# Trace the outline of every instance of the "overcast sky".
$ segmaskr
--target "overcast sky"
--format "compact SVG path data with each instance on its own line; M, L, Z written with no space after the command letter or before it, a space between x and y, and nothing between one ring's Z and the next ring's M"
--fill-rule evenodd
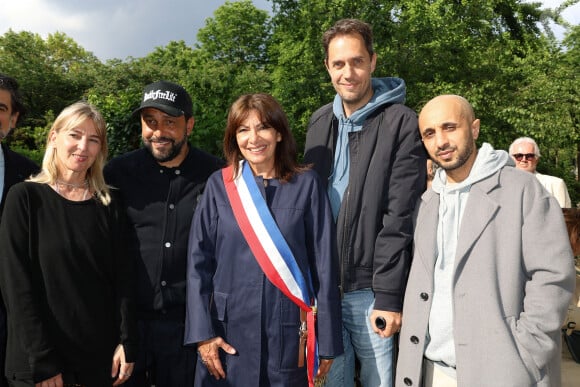
M194 45L196 38L197 30L205 25L205 18L213 17L213 12L226 0L102 0L96 1L74 0L3 0L0 12L0 36L10 29L16 32L27 31L40 34L45 39L49 33L63 32L86 50L92 52L103 61L114 58L125 59L130 56L136 58L145 56L159 46L165 46L171 41L183 40L189 45ZM566 20L574 24L580 24L580 4L576 4L573 8L564 14ZM264 0L253 0L255 7L271 11L271 2ZM545 7L553 7L563 2L563 0L543 0Z

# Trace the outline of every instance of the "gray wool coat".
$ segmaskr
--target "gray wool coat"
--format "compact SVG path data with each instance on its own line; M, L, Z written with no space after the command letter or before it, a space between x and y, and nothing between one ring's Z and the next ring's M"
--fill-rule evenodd
M471 188L459 232L452 289L453 297L453 317L457 375L459 387L495 386L560 386L561 327L575 283L573 258L562 213L557 201L544 189L533 175L510 167L503 167L497 172L474 184ZM422 365L433 291L433 272L437 248L436 241L439 201L439 195L428 189L419 202L414 241L414 257L405 294L399 354L396 376L396 386L421 386Z

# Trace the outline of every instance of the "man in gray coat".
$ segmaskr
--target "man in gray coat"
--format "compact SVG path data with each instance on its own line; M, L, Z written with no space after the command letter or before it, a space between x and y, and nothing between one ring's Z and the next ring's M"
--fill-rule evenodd
M439 166L431 188L422 197L417 210L414 257L405 294L399 356L396 378L396 386L560 386L561 327L574 286L573 258L561 210L557 202L532 175L516 169L506 152L495 150L486 142L477 150L475 141L479 135L480 122L474 115L471 105L462 96L445 95L434 98L426 104L419 116L419 130L428 153Z

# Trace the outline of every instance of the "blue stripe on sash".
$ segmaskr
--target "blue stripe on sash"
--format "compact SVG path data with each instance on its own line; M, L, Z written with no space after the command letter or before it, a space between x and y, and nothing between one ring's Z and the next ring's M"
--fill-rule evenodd
M276 246L282 258L292 274L302 293L300 297L306 305L311 305L311 301L309 295L309 289L312 286L307 286L305 279L302 272L298 266L295 258L273 217L255 181L254 176L248 163L243 162L242 177L246 184L248 190L261 218L263 223L267 230L272 240ZM294 296L299 297L299 295Z

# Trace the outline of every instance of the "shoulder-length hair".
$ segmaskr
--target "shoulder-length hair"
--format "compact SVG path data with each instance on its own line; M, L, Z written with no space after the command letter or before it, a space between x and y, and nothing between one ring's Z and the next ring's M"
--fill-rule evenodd
M94 162L87 171L87 180L89 185L89 189L95 192L96 197L105 205L109 204L111 200L108 186L105 182L103 174L103 168L107 158L108 152L106 129L106 123L100 112L92 105L84 101L80 101L66 107L58 116L54 122L47 136L46 147L42 163L41 173L29 179L29 181L48 184L50 185L55 184L58 177L58 172L56 154L56 149L51 143L51 132L59 133L71 131L87 119L91 120L94 126L101 143L101 149Z
M281 141L276 144L274 165L276 176L281 182L288 182L295 174L307 169L299 165L297 158L297 150L296 143L292 135L289 125L287 117L281 106L275 98L268 94L262 93L255 94L248 94L240 96L232 105L229 111L223 143L224 149L224 155L229 164L233 166L234 172L234 177L238 175L239 163L243 158L236 138L237 130L248 117L252 111L256 111L260 118L261 122L264 126L274 128L281 136Z

